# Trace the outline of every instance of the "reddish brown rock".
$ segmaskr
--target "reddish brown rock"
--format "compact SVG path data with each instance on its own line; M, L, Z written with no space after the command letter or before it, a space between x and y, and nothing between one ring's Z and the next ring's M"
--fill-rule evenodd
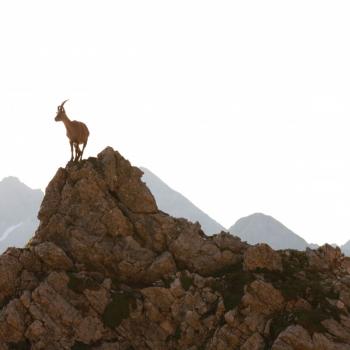
M258 313L268 315L279 311L283 309L284 305L284 299L280 291L272 286L272 284L257 280L247 286L246 291L242 299L242 304L247 308L249 312L253 311L254 313Z
M341 251L339 247L335 248L328 244L326 244L315 250L307 249L307 255L309 262L310 267L316 270L321 271L325 271L336 268L340 268L342 266L343 260Z
M11 295L13 295L16 289L20 282L19 278L22 268L22 266L19 261L17 257L11 256L8 251L0 256L0 302Z
M73 264L70 258L68 258L64 251L58 246L51 242L45 242L35 246L34 250L35 252L43 262L51 268L55 269L59 269L68 270L72 268Z
M176 219L158 210L152 194L141 180L142 171L134 167L117 152L108 147L96 157L69 165L59 170L48 186L39 214L40 226L26 249L9 248L0 258L0 350L20 349L47 350L91 349L102 350L152 349L156 350L197 349L215 350L238 349L246 350L281 349L346 350L350 340L350 279L347 262L337 249L328 246L322 247L316 251L298 252L290 250L276 252L266 245L250 246L226 232L209 237L203 233L199 224L194 224L184 219Z
M259 269L266 269L272 271L282 271L283 269L281 256L275 251L266 244L258 244L258 245L250 247L247 249L244 255L244 268L249 271L253 271Z
M303 327L297 325L295 326L290 326L280 334L272 346L272 350L291 350L295 349L306 350L316 350L309 334Z

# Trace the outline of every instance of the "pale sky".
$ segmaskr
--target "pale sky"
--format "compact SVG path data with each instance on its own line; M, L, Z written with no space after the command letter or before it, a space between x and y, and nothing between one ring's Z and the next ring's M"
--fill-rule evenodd
M63 124L54 122L57 105L69 98L66 107L68 117L86 122L91 133L85 156L94 156L108 145L118 150L135 165L148 168L223 225L229 227L240 217L259 212L271 215L308 241L318 243L333 242L343 245L350 237L350 1L219 1L166 1L78 1L14 1L0 2L0 92L1 110L0 145L1 158L0 179L9 175L16 176L32 188L45 188L59 166L64 166L71 156Z

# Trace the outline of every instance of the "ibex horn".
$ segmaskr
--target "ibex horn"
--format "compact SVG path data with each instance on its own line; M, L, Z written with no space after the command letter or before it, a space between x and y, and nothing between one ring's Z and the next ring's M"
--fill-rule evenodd
M60 104L60 108L63 108L64 104L68 101L68 99L64 101L63 101L61 105Z

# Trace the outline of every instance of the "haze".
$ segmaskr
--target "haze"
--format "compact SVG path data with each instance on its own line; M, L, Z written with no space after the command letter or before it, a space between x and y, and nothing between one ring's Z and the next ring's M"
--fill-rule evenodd
M0 131L1 162L0 177L14 175L33 188L45 188L59 166L64 166L71 156L63 124L54 122L57 105L67 98L66 110L69 117L86 122L91 133L85 156L94 156L108 144L118 150L136 166L145 166L227 228L241 217L256 212L262 212L273 216L311 243L333 242L342 244L350 238L350 122L350 91L349 1L202 1L75 1L9 1L0 3L1 54L0 59L1 126Z

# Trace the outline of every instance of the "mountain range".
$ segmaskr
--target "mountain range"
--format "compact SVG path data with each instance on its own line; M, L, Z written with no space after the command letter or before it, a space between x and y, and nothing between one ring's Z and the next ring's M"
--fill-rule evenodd
M171 188L163 181L148 169L143 167L140 167L144 174L142 178L154 196L158 206L161 210L177 218L183 217L193 222L199 222L201 225L204 232L208 235L212 235L226 230L225 228L200 209L184 196Z
M40 224L34 235L25 248L8 248L0 257L0 350L129 350L133 349L172 350L188 349L293 350L348 350L350 339L350 258L343 257L339 249L326 245L314 250L274 250L266 244L249 245L231 234L224 232L210 236L204 234L199 224L180 218L175 218L159 210L153 195L141 179L142 171L132 165L119 153L108 147L95 157L59 168L48 186L38 213Z
M15 177L5 177L0 183L0 254L10 246L17 247L22 247L30 240L38 225L37 213L44 195L41 190L33 190L21 182Z
M34 233L38 225L37 215L43 196L42 190L33 190L14 177L7 177L0 182L0 253L6 250L8 246L22 247L27 243ZM250 244L267 243L274 249L292 249L303 250L307 248L317 249L318 245L309 243L277 220L271 216L260 213L256 213L240 219L227 230ZM177 218L183 217L193 222L199 222L204 232L208 235L216 234L222 231L227 231L224 227L199 208L183 195L173 189L148 169L142 167L143 175L142 179L147 185L154 196L159 209ZM350 240L340 247L345 254L350 256Z

